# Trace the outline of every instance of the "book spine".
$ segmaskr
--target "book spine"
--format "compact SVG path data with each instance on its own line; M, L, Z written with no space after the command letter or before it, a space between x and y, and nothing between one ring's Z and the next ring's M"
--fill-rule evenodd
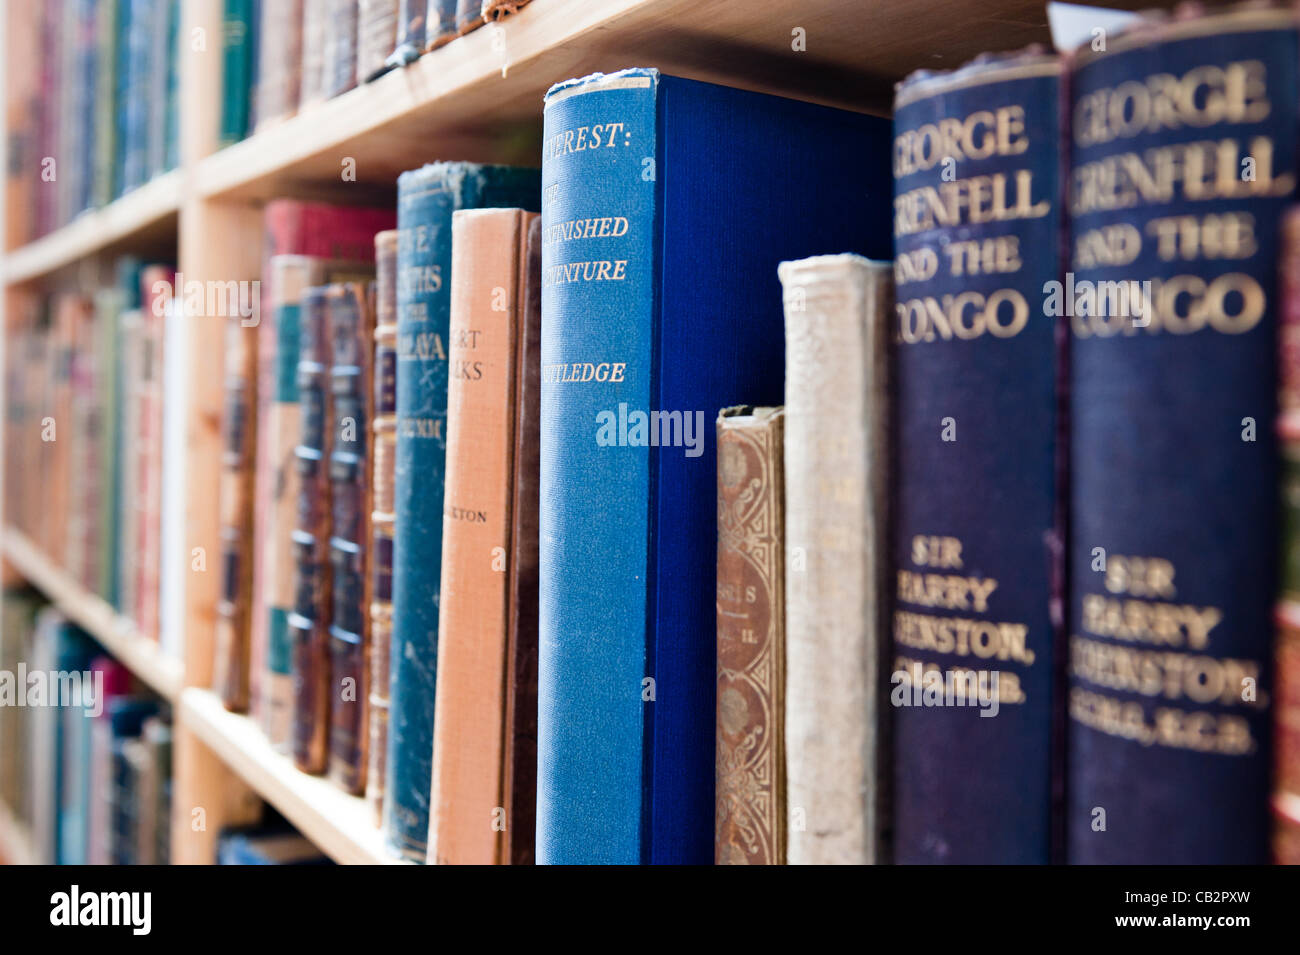
M595 444L597 415L615 408L653 408L656 205L654 188L641 188L641 172L623 151L634 142L637 156L655 157L658 74L627 72L618 87L596 78L551 90L544 108L541 416L538 710L537 863L637 864L645 860L649 786L646 735L654 704L646 680L650 665L647 652L650 449L632 446L612 452ZM591 217L626 219L627 231L614 250L607 238L563 240L565 223ZM621 281L566 281L572 263L609 258L636 264ZM575 130L617 122L625 137L576 152L562 147ZM584 366L596 356L619 356L598 380L582 382ZM594 819L602 820L598 838L590 827Z
M447 383L447 355L451 214L455 209L488 206L536 208L538 203L537 171L462 163L436 163L398 177L398 353L393 580L394 622L391 645L388 775L383 816L385 834L391 848L417 861L426 860L437 659L438 599L441 570Z
M427 9L425 25L425 50L432 50L446 44L457 36L456 18L458 5L458 0L427 0Z
M99 539L98 576L93 589L111 605L116 606L118 515L117 506L122 455L119 407L121 384L119 373L120 355L120 317L123 306L123 295L119 288L111 287L100 290L95 299L98 376L103 451L99 503Z
M1059 149L1061 66L1056 57L1023 53L945 75L913 77L901 87L895 105L894 173L897 298L896 355L897 487L891 698L894 727L894 854L897 863L1047 863L1051 857L1058 746L1054 745L1059 625L1052 616L1061 490L1058 475L1058 320L1039 314L1046 283L1058 280L1062 223ZM934 152L933 133L964 122L970 132L965 144ZM987 187L997 198L963 207L955 196L981 194Z
M256 405L257 329L244 327L239 316L226 318L225 413L223 424L223 452L219 499L222 578L215 640L214 685L225 706L235 712L246 712L250 704L250 608L252 573L252 473L257 424L253 412Z
M788 860L790 864L873 864L883 861L884 807L889 725L880 689L887 648L888 616L886 499L889 446L885 406L887 390L887 317L892 311L892 279L888 265L852 256L823 256L779 265L786 319L786 401L784 435L786 562L786 681L784 705L788 816Z
M358 82L367 82L386 72L391 67L385 62L396 44L399 0L360 0L357 18L357 67L356 74Z
M539 548L538 526L540 461L541 283L542 239L541 216L531 218L526 240L527 270L522 292L521 327L517 340L516 415L511 540L508 550L511 560L507 655L504 773L503 788L507 820L502 857L510 865L532 865L535 860L537 769L537 693Z
M302 46L299 109L324 99L324 81L326 62L325 40L328 19L332 15L331 0L302 0L301 42Z
M336 96L356 86L358 11L357 0L331 0L328 10L323 40L322 91L326 98Z
M118 78L119 53L118 49L120 0L103 0L98 4L96 21L97 45L95 91L95 122L94 137L95 141L92 194L92 205L104 206L113 199L114 162L116 153L115 96Z
M485 21L482 0L457 0L455 14L455 30L457 36L465 34L483 25Z
M381 820L385 785L388 736L391 633L393 621L392 574L394 510L394 469L396 449L397 323L397 264L398 232L389 229L375 236L377 283L373 368L373 448L371 538L371 592L370 739L367 797L377 822Z
M364 793L367 766L368 728L367 652L369 648L368 547L370 532L370 444L367 433L370 416L370 369L373 325L364 287L356 283L330 286L328 310L332 348L331 384L333 417L329 468L332 508L331 536L329 542L332 573L333 616L330 631L330 746L329 775L345 792Z
M302 32L304 7L303 0L264 0L261 4L261 27L258 38L259 52L256 103L256 128L262 128L294 114L298 108L302 71L303 37Z
M153 18L149 26L150 65L147 80L147 118L146 177L151 178L165 172L167 159L167 94L170 60L169 42L175 39L169 22L173 13L173 0L153 0Z
M1275 613L1274 686L1273 859L1276 864L1300 865L1300 207L1292 207L1283 219L1279 257L1280 289L1278 342L1279 402L1280 512L1281 516L1279 601Z
M295 561L292 539L301 491L295 449L302 433L298 385L299 341L303 290L319 281L320 268L315 260L306 257L286 255L271 258L270 277L273 318L270 326L275 339L269 377L265 380L269 398L258 467L268 472L262 482L266 503L263 521L259 521L262 545L258 548L262 578L262 627L265 633L266 659L262 707L263 724L269 741L277 750L288 751L292 744L293 706L292 642L288 620L294 609Z
M1273 618L1277 595L1277 499L1277 464L1278 224L1295 194L1298 131L1297 40L1293 11L1244 9L1162 25L1100 54L1082 50L1075 58L1070 85L1071 262L1061 304L1070 326L1071 547L1070 551L1067 838L1069 862L1114 864L1251 864L1268 860ZM1130 113L1129 93L1199 87L1207 76L1212 86L1168 112ZM1152 110L1170 100L1151 98Z
M784 535L785 498L782 409L724 409L717 420L718 546L716 588L717 624L716 820L715 864L781 864L785 863L786 823L784 725L785 666Z
M223 27L223 75L222 106L219 145L226 146L246 138L249 127L251 56L253 45L253 0L225 0Z
M314 287L303 291L300 325L298 387L301 410L301 438L295 452L299 483L297 526L292 535L296 569L294 612L288 617L292 643L294 764L307 773L322 773L326 770L328 750L329 688L329 637L332 583L328 558L328 542L331 513L328 460L332 420L328 376L331 362L326 287Z
M443 550L428 860L440 864L495 864L501 861L504 817L493 826L494 816L503 816L502 787L509 600L510 544L516 388L516 355L528 215L518 210L464 210L453 214L448 361L446 484L443 518Z
M165 355L165 304L172 296L174 272L166 266L149 266L141 271L142 301L141 305L142 353L138 431L139 439L135 496L135 527L137 559L136 620L139 631L149 639L157 640L160 596L161 480L161 460L163 411L162 384Z
M123 397L121 432L123 444L120 467L121 480L118 501L118 537L117 580L118 610L134 622L137 618L137 604L139 553L137 547L135 510L139 471L141 384L144 357L143 320L139 308L132 308L122 312L119 324L122 343L122 375Z
M400 0L397 20L396 43L388 58L389 67L401 67L415 60L425 48L427 4L430 0Z

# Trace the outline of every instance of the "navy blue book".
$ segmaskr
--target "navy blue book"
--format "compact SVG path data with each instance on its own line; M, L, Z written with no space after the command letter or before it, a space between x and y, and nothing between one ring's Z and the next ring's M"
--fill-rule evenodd
M398 178L397 367L395 489L395 521L392 580L394 618L391 645L388 769L382 817L386 840L393 849L416 861L425 862L429 821L445 470L452 213L461 208L510 207L536 211L541 203L539 170L441 161L403 174Z
M537 862L541 863L711 863L713 858L715 685L716 453L713 422L721 406L783 403L784 324L777 263L821 253L851 251L878 258L890 258L888 120L633 69L561 83L546 94L543 156L543 307L540 529L540 615Z
M1053 848L1053 800L1060 781L1060 733L1054 732L1058 628L1051 617L1060 512L1057 340L1063 319L1043 312L1044 284L1059 280L1063 219L1060 169L1061 65L1058 57L1031 52L978 60L954 72L914 74L898 87L894 116L897 482L894 533L894 627L890 690L894 727L894 860L899 864L1047 864Z
M1072 863L1247 864L1268 862L1272 642L1279 530L1276 438L1279 220L1295 196L1298 130L1297 32L1287 11L1237 10L1111 38L1106 53L1080 52L1071 79L1072 262L1075 305L1071 321L1071 485L1068 857Z

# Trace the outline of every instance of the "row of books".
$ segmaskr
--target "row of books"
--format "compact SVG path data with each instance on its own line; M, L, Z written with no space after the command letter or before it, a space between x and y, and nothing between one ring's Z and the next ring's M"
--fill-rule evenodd
M193 560L184 538L186 420L185 321L171 305L172 267L123 257L101 287L59 291L44 299L23 300L10 320L7 367L5 510L9 525L21 531L77 583L106 600L148 638L179 659L183 637L183 579ZM165 587L165 576L180 586Z
M3 627L0 631L0 670L4 675L4 705L0 707L0 796L14 817L28 825L37 862L48 864L165 864L170 856L171 731L165 707L134 684L130 672L106 655L94 641L28 590L8 589L0 597Z
M225 0L223 36L223 95L219 137L222 146L239 141L256 129L266 127L403 65L486 23L495 22L525 6L526 0Z
M12 12L10 47L15 59L8 65L11 163L26 174L11 180L8 234L11 248L66 224L85 211L100 207L178 165L177 71L181 3L177 0L59 0L36 4L16 4Z

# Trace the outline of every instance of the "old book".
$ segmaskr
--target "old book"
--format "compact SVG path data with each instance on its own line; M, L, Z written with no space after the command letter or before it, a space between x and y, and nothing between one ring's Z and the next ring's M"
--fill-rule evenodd
M144 332L142 311L137 307L124 310L119 319L122 361L122 395L121 426L122 444L118 504L117 609L133 622L137 619L137 599L139 576L139 555L135 519L136 493L139 482L138 450L140 441L141 381L144 358Z
M1277 864L1300 865L1300 208L1294 206L1284 217L1280 230L1279 271L1280 287L1278 343L1279 405L1278 433L1280 468L1279 598L1275 611L1273 722L1273 859Z
M367 82L388 71L392 67L385 62L396 44L399 0L359 0L357 18L357 68L356 73L358 82Z
M1216 15L1152 23L1108 40L1106 51L1078 50L1070 77L1070 297L1070 548L1067 841L1069 862L1110 864L1251 864L1268 860L1273 636L1277 588L1277 497L1277 450L1278 234L1282 215L1295 196L1300 92L1296 85L1297 39L1293 12L1241 6ZM1189 87L1213 76L1205 92L1141 123L1126 122L1130 92Z
M515 13L529 4L532 0L480 0L480 11L481 19L485 22L498 22ZM464 0L465 4L470 4L473 0Z
M514 676L510 650L512 574L535 572L535 568L520 568L511 547L514 522L519 377L529 372L521 362L528 329L524 295L530 276L526 236L537 215L516 209L457 210L452 216L451 295L449 319L446 478L443 518L443 550L428 859L439 864L496 864L506 862L504 837L509 828L510 810L504 789L506 742L514 728L506 723L506 690Z
M785 746L787 771L788 860L790 864L871 864L887 861L890 721L882 682L888 656L888 505L890 456L888 343L893 304L892 264L836 254L780 263L786 322L785 442L786 628Z
M302 70L303 39L302 34L304 0L263 0L260 5L261 16L258 37L258 63L257 68L255 122L258 129L274 124L295 113L298 108Z
M188 531L187 512L189 493L189 427L188 400L191 378L188 363L174 357L188 355L188 338L193 321L181 303L174 298L166 307L163 353L174 358L164 363L162 388L163 404L160 474L160 596L158 620L160 649L177 661L183 659L187 629L186 587L193 570L194 557Z
M738 406L721 410L717 420L718 528L716 596L717 632L717 670L715 864L785 864L786 823L784 727L785 665L785 492L783 454L784 409Z
M401 67L415 60L425 48L427 4L430 0L399 0L395 46L389 55L387 63L391 67Z
M159 632L163 397L163 372L165 359L165 304L172 299L175 271L168 265L149 265L141 271L141 312L142 357L139 382L137 469L135 495L135 529L137 572L136 594L136 622L140 633L149 639L158 640Z
M647 68L566 81L550 89L544 112L543 185L548 199L544 210L537 852L539 863L710 863L714 858L716 670L714 579L716 571L716 462L714 410L743 402L779 406L784 341L776 263L832 248L888 256L888 121L665 75ZM725 208L730 222L746 224L717 243L714 212ZM780 189L788 202L770 203L771 190Z
M371 444L368 433L371 416L371 369L374 326L372 306L362 283L331 284L327 300L327 319L331 345L330 381L332 417L328 469L332 514L328 547L333 605L329 629L329 776L348 793L363 794L368 764L368 709L369 589Z
M332 0L301 0L302 8L301 45L302 45L299 110L325 99L325 37L328 19L334 14L331 8Z
M254 22L255 0L224 0L222 47L223 58L221 116L218 142L220 146L230 145L245 138L250 130L250 114L256 26Z
M1047 863L1053 851L1053 804L1059 801L1059 712L1053 602L1059 603L1060 504L1057 317L1039 314L1046 285L1060 278L1060 238L1064 220L1059 166L1060 58L1029 52L981 59L954 72L915 74L898 87L895 106L895 236L898 301L897 355L898 491L893 550L896 568L890 686L895 729L894 860L900 863ZM970 145L945 160L930 144L934 130L969 121ZM991 214L977 203L950 217L946 197L983 188L999 190L1001 212Z
M213 684L227 709L245 713L250 705L250 615L251 611L254 454L256 436L257 366L258 329L247 325L241 315L226 316L224 384L225 392L222 469L219 493L221 550L220 569L222 576L214 647Z
M450 288L451 216L456 209L491 207L539 207L540 196L538 171L467 163L437 163L403 173L398 179L398 286L397 425L394 504L393 608L387 779L383 814L385 838L392 849L422 863L427 853L436 679L439 587L441 575Z
M325 16L325 27L322 41L321 92L326 99L355 87L357 80L358 4L355 0L329 0Z
M390 654L393 617L392 596L392 575L396 433L397 336L397 269L398 231L389 229L374 236L377 272L373 368L372 484L370 617L371 637L369 694L370 712L370 738L366 796L378 825L381 820L385 785L389 708Z
M295 453L299 485L297 519L292 538L295 560L295 604L288 621L291 636L293 687L293 752L295 764L305 772L323 773L327 767L329 704L329 617L332 605L328 544L331 510L328 464L332 429L329 380L331 344L328 332L327 286L304 289L300 317L298 387L301 410L301 435Z
M432 50L449 42L458 35L457 22L458 0L427 0L427 10L425 28L425 50Z
M83 588L92 589L97 581L98 537L98 508L100 488L99 460L101 452L101 427L96 378L98 371L94 339L95 323L93 303L85 297L78 294L68 369L71 417L64 420L68 459L68 482L64 571Z

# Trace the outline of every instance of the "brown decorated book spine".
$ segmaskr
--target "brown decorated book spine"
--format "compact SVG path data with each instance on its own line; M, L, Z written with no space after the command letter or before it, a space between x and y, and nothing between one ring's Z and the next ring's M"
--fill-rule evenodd
M375 236L377 280L376 284L373 371L372 477L370 618L371 634L369 697L369 753L366 796L373 810L376 826L380 822L385 781L390 671L390 654L393 610L391 600L394 506L394 475L396 432L396 280L398 231L386 230Z
M144 357L142 366L139 430L139 469L136 492L138 571L137 594L137 625L142 635L153 640L159 639L160 579L161 573L161 498L163 402L163 370L166 357L164 345L166 303L171 300L174 270L161 264L144 267L141 276L142 317Z
M252 412L256 402L257 328L244 326L239 315L226 318L225 410L223 432L222 474L218 489L221 545L221 583L216 630L214 669L214 685L226 708L235 712L247 712L250 702L250 627L252 564L251 554L253 461L256 422Z
M541 312L541 271L542 243L541 216L533 218L527 232L527 281L523 291L521 324L517 337L513 502L511 512L510 565L503 788L507 821L501 860L512 865L534 865L536 816L539 545Z
M330 629L330 778L348 793L361 794L365 788L368 742L368 660L369 635L368 562L371 505L370 490L371 464L368 435L371 412L370 386L373 316L365 285L357 283L331 285L326 302L332 348L331 392L333 415L329 469L332 506L332 525L329 543L332 578L333 613Z
M260 4L261 15L258 42L259 56L255 105L255 128L261 129L293 115L298 107L302 74L302 52L303 0L276 0Z
M326 287L306 288L302 298L298 384L301 407L301 437L295 452L299 483L297 525L291 537L296 563L294 612L289 617L292 652L294 761L299 768L309 773L323 773L327 766L329 703L329 650L328 633L331 604L331 578L328 560L331 506L328 473L329 440L332 422L328 376L331 364Z
M141 371L144 359L144 330L141 309L129 309L122 313L119 320L122 358L122 411L121 432L123 444L120 455L121 485L118 501L118 552L117 556L118 608L129 620L136 621L139 558L135 534L135 503L139 469L137 459L140 440L139 427L141 399Z
M443 548L428 861L443 864L500 864L509 817L504 797L506 687L509 680L510 580L516 555L507 551L511 542L519 339L528 277L527 234L535 214L512 209L485 209L453 212L450 317L449 322L446 486L443 516Z
M718 537L716 588L717 638L716 799L715 864L785 864L786 818L784 721L785 651L783 409L738 407L722 410L717 421Z

